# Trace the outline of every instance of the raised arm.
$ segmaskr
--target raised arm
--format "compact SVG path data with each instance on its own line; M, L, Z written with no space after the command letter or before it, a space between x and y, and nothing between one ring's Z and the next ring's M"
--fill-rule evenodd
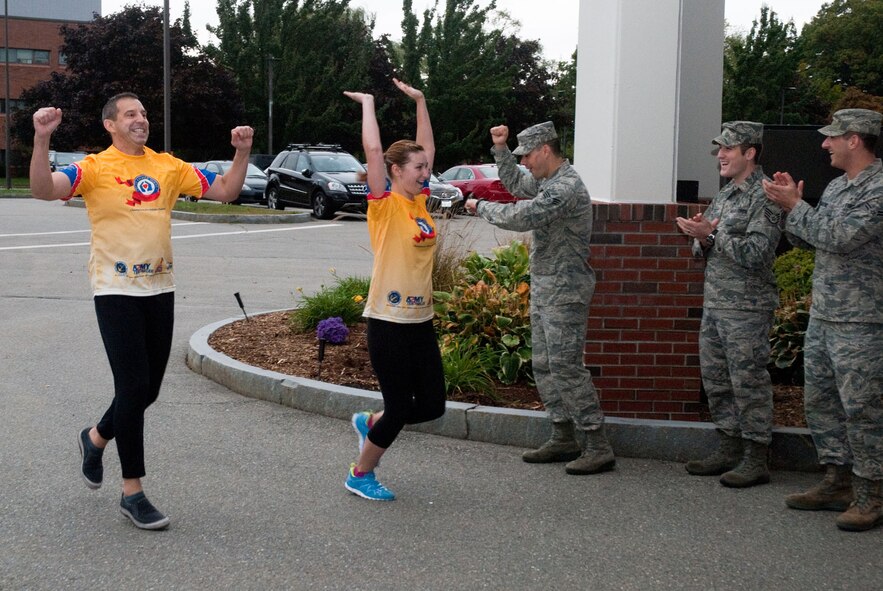
M248 161L252 145L254 132L252 128L247 126L240 126L231 130L231 144L236 150L232 163L229 169L224 175L219 177L205 193L203 197L212 200L224 202L230 202L236 200L240 193L247 173Z
M368 183L369 191L374 197L380 197L385 193L387 184L386 169L379 128L376 117L373 94L345 91L344 95L362 105L362 142L367 164Z
M417 125L416 142L423 147L427 157L429 165L429 169L432 170L434 159L435 150L434 137L427 105L425 97L422 91L414 88L408 84L393 78L394 84L404 93L413 99L416 104L416 111Z
M30 166L30 186L32 195L37 199L46 200L54 200L67 197L71 190L71 182L65 174L60 172L51 172L48 158L48 154L51 134L56 130L62 119L62 109L51 107L44 107L35 112L33 116L33 122L35 131L33 151Z

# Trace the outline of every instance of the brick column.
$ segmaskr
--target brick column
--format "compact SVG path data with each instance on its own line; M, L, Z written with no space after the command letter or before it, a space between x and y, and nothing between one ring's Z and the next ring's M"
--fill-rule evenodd
M698 421L705 406L700 400L700 376L698 350L698 334L702 312L704 261L692 258L689 240L676 228L675 217L688 217L704 209L703 205L670 204L660 205L595 203L591 261L597 280L587 331L585 362L591 371L606 414L613 416L654 419Z

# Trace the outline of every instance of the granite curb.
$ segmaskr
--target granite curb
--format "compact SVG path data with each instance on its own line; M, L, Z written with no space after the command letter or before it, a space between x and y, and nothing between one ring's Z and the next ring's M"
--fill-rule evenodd
M219 223L264 224L277 224L304 223L312 220L311 214L306 212L275 214L213 214L177 211L171 211L171 217L177 220ZM85 208L85 203L80 199L70 199L64 205L76 207Z
M185 362L191 370L242 395L348 421L354 412L382 407L381 393L327 383L311 379L292 376L244 364L211 348L208 343L209 336L222 326L242 319L235 317L207 325L191 336ZM550 437L551 427L546 412L493 407L448 401L445 415L435 421L407 427L408 429L443 436L527 448L536 448ZM713 423L636 419L605 417L605 423L608 436L617 456L681 462L703 456L716 445L717 438ZM770 463L773 468L801 471L815 471L819 469L814 446L808 429L781 427L774 429Z

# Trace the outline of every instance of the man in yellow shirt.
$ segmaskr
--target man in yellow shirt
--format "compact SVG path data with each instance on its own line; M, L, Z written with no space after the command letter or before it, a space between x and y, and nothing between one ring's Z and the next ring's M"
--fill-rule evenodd
M68 199L75 195L84 196L92 231L89 270L98 323L114 378L114 399L96 426L82 430L77 438L82 457L81 473L89 489L100 488L103 478L102 453L109 440L116 439L122 471L121 512L141 529L163 529L170 521L145 497L140 479L145 476L143 434L144 410L157 399L170 352L173 327L174 297L173 258L171 244L171 211L180 193L226 202L236 200L243 185L254 131L245 125L231 130L231 143L236 151L231 169L223 176L200 170L168 154L155 152L146 146L149 134L147 113L136 94L122 93L110 98L102 111L103 124L113 140L109 149L51 173L48 157L50 137L62 120L62 111L54 107L43 107L34 113L34 148L30 166L30 184L33 197L44 200Z

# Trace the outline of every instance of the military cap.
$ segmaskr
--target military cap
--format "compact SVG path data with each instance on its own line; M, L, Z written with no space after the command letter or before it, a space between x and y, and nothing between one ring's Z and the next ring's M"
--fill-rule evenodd
M512 153L518 156L524 155L532 151L543 144L559 138L558 137L553 124L550 120L527 128L519 133L517 137L519 145Z
M817 130L824 135L829 136L839 136L851 132L868 135L879 136L881 129L881 120L883 120L883 115L875 111L864 109L843 109L834 113L831 124Z
M713 139L711 143L726 147L732 147L745 144L751 145L756 144L762 144L763 132L763 123L748 121L731 121L723 123L721 135Z

